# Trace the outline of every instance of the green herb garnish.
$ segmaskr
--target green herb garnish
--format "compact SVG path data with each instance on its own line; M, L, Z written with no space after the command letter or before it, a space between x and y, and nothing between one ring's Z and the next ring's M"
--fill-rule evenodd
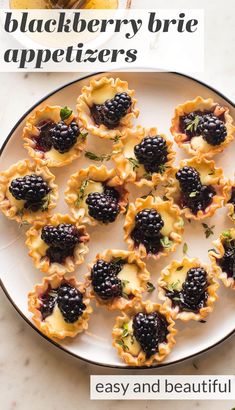
M72 112L72 110L66 106L64 107L60 110L60 116L62 121L63 121L67 119L71 116Z
M172 283L167 285L167 289L171 292L175 292L173 291L177 290L179 283L180 285L180 280L175 281L177 282L172 282Z
M219 254L215 248L212 248L207 251L209 252L213 252L217 254Z
M195 197L200 193L198 191L194 191L190 193L189 196L191 198Z
M206 238L207 238L214 234L213 230L215 227L215 225L211 226L207 225L206 223L202 223L203 229L204 227L204 231Z
M147 291L148 293L152 293L156 288L155 287L151 282L147 282Z
M199 124L200 119L198 115L196 115L194 120L191 121L186 128L186 130L192 132L196 132Z
M188 246L186 242L183 244L183 254L187 254L188 250Z
M132 165L133 171L138 168L140 167L140 165L137 159L130 157L131 158L127 158L131 165Z
M88 185L89 181L88 179L87 179L83 181L80 187L77 200L76 199L75 206L77 206L78 207L84 198L85 196L85 191Z
M85 157L90 159L91 160L98 162L110 161L109 160L111 159L112 155L113 154L103 154L99 155L99 156L94 153L89 151L85 151Z
M164 237L160 239L161 245L165 248L170 248L172 245L172 241L168 238L170 237L165 236Z

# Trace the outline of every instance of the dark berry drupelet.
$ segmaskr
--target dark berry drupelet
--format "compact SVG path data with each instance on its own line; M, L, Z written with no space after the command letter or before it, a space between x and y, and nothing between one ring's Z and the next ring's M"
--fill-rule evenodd
M166 342L168 332L167 327L168 325L165 318L161 315L155 312L149 314L145 314L141 312L136 314L133 320L133 332L134 336L141 346L146 355L146 359L158 352L158 348L160 343Z
M51 139L53 147L62 154L67 152L76 144L78 136L80 132L78 125L75 121L73 121L68 125L63 121L62 121L55 125L55 126L51 131Z
M221 259L217 259L217 263L218 263L222 270L222 271L226 273L228 277L231 277L235 279L235 240L231 240L233 241L225 242L224 243L224 251L225 251L223 256Z
M46 121L41 121L38 125L37 123L37 127L39 131L39 135L35 140L36 145L35 149L42 152L46 152L50 150L51 150L52 146L51 134L51 130L55 127L56 124L53 122L48 120Z
M198 127L200 133L206 141L209 144L214 146L222 144L225 140L227 135L227 130L225 124L217 117L211 114L208 114L203 116Z
M105 196L115 200L118 201L119 201L120 196L118 191L114 188L106 185L104 187L104 194Z
M37 211L41 208L43 204L43 200L45 199L47 195L50 191L48 184L41 176L34 174L20 178L14 179L9 186L9 190L14 197L18 200L22 200L26 201L24 207L33 211Z
M50 246L46 251L46 255L49 259L51 264L52 263L57 263L62 264L68 256L69 257L73 257L74 253L74 247L70 248L63 248L54 246Z
M204 302L205 300L205 293L208 285L207 280L207 273L204 268L198 267L196 268L191 268L187 273L186 279L182 286L182 295L184 300L190 307L194 309L198 305L200 301Z
M101 193L94 192L89 194L86 200L87 206L88 204L88 209L89 215L95 219L104 223L110 223L115 221L120 211L120 207L117 200L111 197Z
M136 157L140 164L142 164L147 172L150 173L159 172L159 167L163 165L167 162L167 154L168 156L167 145L165 139L160 136L156 136L152 138L150 137L145 137L139 144L134 147L134 152Z
M111 263L106 262L100 258L94 265L91 272L91 279L94 292L103 300L109 300L122 295L122 285L121 281L117 276L121 269L122 265L115 265Z
M73 323L77 321L78 319L83 313L86 308L86 306L83 302L83 296L82 294L79 290L67 283L65 283L60 286L57 291L58 294L57 299L58 306L64 318L64 320L68 323Z
M118 126L121 119L123 117L126 115L132 103L131 97L127 93L123 92L124 93L117 93L111 100L106 100L104 104L100 105L93 105L91 108L91 113L97 125L104 124L107 128L112 129Z
M138 230L140 232L146 237L150 237L158 235L158 234L163 227L164 223L162 219L160 214L154 209L150 209L146 208L137 213L135 217L135 226Z
M49 316L52 314L55 304L57 297L57 295L56 290L51 290L53 289L49 288L46 293L43 294L40 298L40 310L42 317L43 321L44 320Z
M200 192L202 185L200 180L200 176L198 172L195 168L189 166L184 166L183 168L179 169L177 173L176 174L176 178L179 182L181 190L185 193Z
M78 230L75 225L69 224L60 224L56 226L48 225L44 226L42 230L41 237L46 243L47 245L60 248L71 248L75 246L79 241L80 235Z

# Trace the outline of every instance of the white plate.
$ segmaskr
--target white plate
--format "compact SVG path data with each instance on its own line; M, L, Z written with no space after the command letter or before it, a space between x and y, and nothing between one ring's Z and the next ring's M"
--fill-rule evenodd
M157 126L158 130L170 136L169 129L174 107L178 104L199 95L203 97L211 97L222 104L228 105L235 118L235 110L231 102L219 93L191 78L174 73L120 73L116 75L129 82L130 88L135 88L141 113L137 122L145 126ZM8 221L4 216L0 214L1 232L0 244L1 254L1 265L2 285L8 297L19 313L33 326L30 320L30 315L27 309L27 295L36 283L41 282L43 275L34 268L31 258L27 254L27 249L24 244L24 228L19 229L15 221ZM184 325L178 321L177 326L179 332L176 338L177 343L171 354L162 365L168 365L178 362L209 349L227 338L235 331L235 303L234 292L221 284L219 291L219 299L212 314L208 318L206 323L191 322ZM95 308L90 321L89 332L74 339L54 342L57 346L77 357L100 365L118 367L126 367L119 359L111 344L111 332L116 313L109 313L104 308ZM198 257L204 262L208 262L207 250L212 247L211 242L221 231L231 226L227 216L227 211L224 207L218 211L214 217L207 221L210 225L216 225L213 236L206 240L201 223L186 223L183 241L188 243L188 253L190 257ZM123 216L117 222L106 227L89 229L91 236L90 251L86 258L86 263L92 261L96 254L110 247L127 249L123 239ZM21 134L25 119L25 115L19 121L10 134L2 149L0 169L3 170L27 155L22 145ZM83 85L88 84L89 77L64 86L43 99L36 107L47 104L67 105L75 108L76 100ZM77 170L92 163L83 158L76 161L70 166L54 171L60 188L60 200L56 211L68 212L63 196L68 177ZM234 170L234 144L231 144L224 153L217 156L216 161L218 165L223 167L226 176L232 177ZM148 266L152 276L151 281L156 284L159 270L175 258L179 259L183 257L181 244L174 254L157 262L148 261ZM90 138L87 149L98 153L111 152L111 143L97 138ZM87 271L85 263L75 272L79 279ZM157 300L157 290L151 296L152 300ZM139 197L145 193L147 189L138 191ZM177 161L184 156L177 151Z

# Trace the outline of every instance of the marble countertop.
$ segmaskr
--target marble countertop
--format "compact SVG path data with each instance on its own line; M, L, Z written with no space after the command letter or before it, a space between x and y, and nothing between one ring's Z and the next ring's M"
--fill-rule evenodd
M47 409L52 410L89 409L94 408L108 410L119 408L124 410L130 408L130 403L115 401L109 402L90 402L89 397L89 374L124 374L124 371L102 368L79 361L61 351L42 338L23 321L1 290L0 295L0 322L1 326L0 341L0 409L5 410L27 410L32 408L36 410ZM193 75L210 84L233 100L235 96L235 82L234 55L232 55L231 46L235 42L232 21L233 0L227 0L221 5L220 0L194 1L177 0L177 7L199 8L204 6L206 13L205 65L205 73ZM30 106L50 91L55 88L82 75L66 73L30 74L0 74L1 89L0 100L1 109L0 114L1 131L0 143L2 143L17 120ZM148 374L233 374L235 367L235 346L233 337L207 353L178 365L169 368L156 370L149 370ZM184 410L200 408L204 410L231 410L235 403L215 401L189 402L175 401L174 406L175 410ZM159 402L131 402L135 410L160 408L164 410L170 409L173 403L168 401ZM175 2L171 0L158 0L158 7L175 7ZM141 5L142 0L133 0L135 8ZM152 8L157 2L149 0L147 5ZM132 374L137 374L137 371L128 371ZM140 371L142 375L147 371Z

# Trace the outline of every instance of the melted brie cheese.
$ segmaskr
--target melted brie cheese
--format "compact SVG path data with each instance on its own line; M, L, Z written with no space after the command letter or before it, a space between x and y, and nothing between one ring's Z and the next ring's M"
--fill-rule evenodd
M126 351L134 356L138 356L139 352L141 351L141 347L137 340L136 339L133 334L133 322L132 320L128 323L128 327L127 329L129 333L125 338L123 338L124 345L127 347Z
M202 136L196 136L191 139L191 145L194 150L199 150L201 152L206 152L210 151L211 147L211 145L210 145L204 140Z
M41 236L38 236L32 240L31 247L36 251L42 256L45 256L46 254L46 250L47 250L49 246L41 239Z
M138 269L137 265L133 264L124 264L122 270L117 274L118 278L122 281L126 281L123 287L123 291L127 294L131 294L133 290L139 288L140 286L140 281L138 277Z
M91 96L93 104L103 104L106 100L111 99L114 97L116 92L114 88L113 88L108 84L106 85L102 85L98 88L94 89L91 94Z
M174 229L174 225L175 219L167 212L163 210L161 210L160 213L162 218L164 222L164 225L160 232L164 236L169 236L170 234Z
M58 162L62 162L70 157L71 153L71 151L64 153L63 154L53 148L52 149L46 152L45 153L44 155L46 159L50 159L55 161Z
M58 332L61 331L65 330L72 331L74 330L74 324L70 324L66 322L65 321L61 312L57 304L56 304L54 308L53 313L45 319L45 323L46 321L53 329L54 330Z

